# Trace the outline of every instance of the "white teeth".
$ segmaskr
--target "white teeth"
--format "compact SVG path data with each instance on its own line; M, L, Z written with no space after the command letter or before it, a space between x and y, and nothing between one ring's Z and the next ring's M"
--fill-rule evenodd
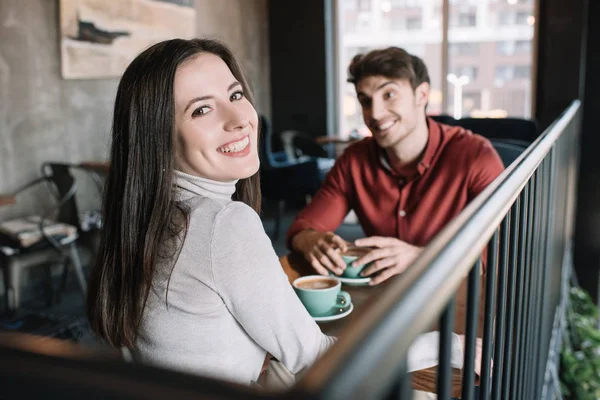
M249 137L245 137L245 138L237 142L222 147L217 150L224 153L238 152L246 148L249 143Z
M391 127L395 122L396 121L389 121L385 123L378 126L378 129L381 130L385 130Z

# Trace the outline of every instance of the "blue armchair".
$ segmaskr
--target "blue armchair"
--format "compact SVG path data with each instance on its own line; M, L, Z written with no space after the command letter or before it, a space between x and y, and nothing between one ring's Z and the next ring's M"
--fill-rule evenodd
M269 123L264 116L260 116L260 147L259 151L261 162L260 174L261 178L261 187L264 199L277 203L275 218L275 227L272 237L273 241L279 237L281 226L281 221L287 203L296 204L305 200L307 196L314 195L322 183L322 178L317 159L313 157L303 156L291 160L284 151L278 152L272 152L272 134Z

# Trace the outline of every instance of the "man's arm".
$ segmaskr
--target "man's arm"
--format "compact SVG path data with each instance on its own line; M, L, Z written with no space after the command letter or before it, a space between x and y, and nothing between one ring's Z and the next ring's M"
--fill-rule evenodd
M329 270L340 275L345 265L338 253L337 249L345 250L346 242L332 232L340 225L350 209L349 200L353 192L353 185L351 179L349 164L351 155L344 153L337 161L311 202L298 214L287 233L286 241L289 249L301 252L319 274L327 274Z

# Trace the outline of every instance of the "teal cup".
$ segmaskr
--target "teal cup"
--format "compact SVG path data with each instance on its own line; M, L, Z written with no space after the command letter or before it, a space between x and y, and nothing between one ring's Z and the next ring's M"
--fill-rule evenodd
M341 254L341 257L346 265L346 267L341 276L345 278L352 278L350 279L362 278L361 273L370 263L362 265L356 266L352 266L352 263L358 259L372 250L372 249L364 247L349 247L347 251Z
M336 309L348 307L351 301L350 296L347 292L341 290L341 283L337 278L318 275L312 275L299 278L293 281L293 287L300 300L311 316L315 317L326 316Z
M356 266L356 267L352 266L352 262L353 262L359 258L358 256L347 256L341 255L342 258L346 265L346 267L343 272L341 276L346 278L350 278L354 279L357 278L361 278L360 273L366 268L368 264Z

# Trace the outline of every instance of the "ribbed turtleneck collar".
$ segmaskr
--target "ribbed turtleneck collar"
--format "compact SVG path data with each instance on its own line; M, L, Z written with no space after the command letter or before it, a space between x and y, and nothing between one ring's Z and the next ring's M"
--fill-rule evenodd
M176 185L183 190L182 196L182 200L199 195L211 198L214 198L226 200L231 200L232 195L235 193L235 187L237 180L225 182L216 181L192 175L180 171L176 171Z

